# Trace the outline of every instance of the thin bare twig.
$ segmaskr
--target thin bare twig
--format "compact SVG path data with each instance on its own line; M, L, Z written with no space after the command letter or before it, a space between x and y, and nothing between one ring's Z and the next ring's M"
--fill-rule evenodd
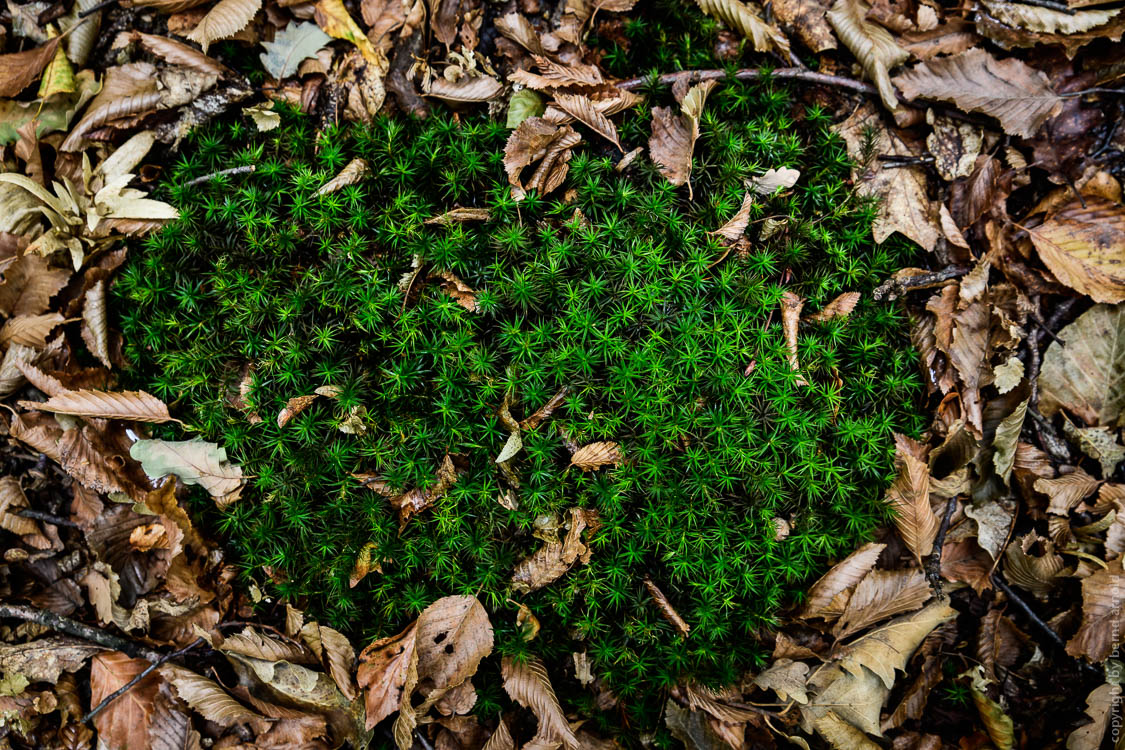
M942 594L941 576L940 572L943 547L957 504L956 498L949 498L934 542L933 552L927 560L926 571L926 576L935 591L935 595L940 598Z
M1003 579L999 574L992 574L991 580L995 586L1001 590L1005 595L1051 643L1065 652L1066 643L1053 629L1034 612L1031 608ZM1081 660L1075 659L1082 670L1088 673L1101 675L1102 671L1098 668Z
M133 641L119 637L105 631L56 614L52 612L25 605L9 604L0 604L0 618L13 618L38 624L60 633L73 636L110 649L122 652L134 658L143 658L151 662L159 661L165 655Z
M726 79L729 75L738 80L755 80L763 78L782 80L795 80L841 88L859 93L875 95L879 92L871 84L844 77L818 73L804 68L791 67L766 70L757 68L741 69L732 74L725 70L716 69L681 71L659 75L655 80L662 85L670 85L683 77L697 82ZM652 82L654 78L647 76L623 80L614 84L619 88L630 90L642 87Z
M964 266L949 266L940 270L899 279L892 277L881 284L873 291L873 298L877 300L888 299L896 299L907 291L929 287L947 280L960 277L968 273L970 269Z
M198 638L187 646L177 651L164 655L159 659L151 664L117 690L110 694L81 719L81 723L85 724L93 719L111 703L130 690L154 671L166 662L184 655L204 642L203 638Z
M23 509L16 512L16 515L27 518L40 521L54 525L70 528L79 528L78 524L67 519L56 516L43 512L30 509Z
M221 177L242 174L253 173L256 169L256 165L251 164L222 170L195 178L185 183L185 186L192 186L204 183Z

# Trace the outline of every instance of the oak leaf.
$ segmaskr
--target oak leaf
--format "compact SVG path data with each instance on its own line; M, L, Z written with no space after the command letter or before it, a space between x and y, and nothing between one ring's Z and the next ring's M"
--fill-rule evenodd
M980 112L997 118L1006 133L1027 138L1032 137L1048 118L1058 113L1062 107L1062 99L1051 89L1045 74L1014 58L999 60L986 51L976 48L958 55L926 61L896 77L894 81L907 99L923 98L951 101L963 110Z
M272 42L262 41L262 46L266 51L259 55L263 66L270 75L279 80L286 78L296 73L301 62L308 58L313 57L333 39L313 23L290 21L285 28L277 32Z
M1087 196L1070 201L1039 226L1028 229L1028 233L1041 259L1060 282L1098 302L1114 304L1125 300L1125 273L1121 270L1125 261L1125 206L1105 199Z

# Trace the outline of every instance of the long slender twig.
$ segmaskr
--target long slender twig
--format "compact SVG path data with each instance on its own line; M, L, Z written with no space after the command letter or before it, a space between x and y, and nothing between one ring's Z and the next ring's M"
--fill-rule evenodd
M943 547L957 504L956 498L947 499L947 505L934 541L933 551L927 561L926 570L926 575L935 591L936 596L940 597L942 593L941 577L940 573Z
M204 642L203 638L198 638L187 646L177 651L164 655L159 659L151 664L117 690L107 696L103 700L81 719L81 723L86 724L94 718L110 704L130 690L154 671L166 662L184 655Z
M71 528L79 528L78 524L67 519L56 516L43 512L30 509L23 509L16 512L16 515L27 518L40 521L54 525Z
M1065 642L1047 623L1043 621L1019 595L998 575L994 574L991 579L994 585L1002 591L1005 595L1029 620L1040 632L1044 636L1059 648L1065 649Z
M820 73L801 68L791 67L766 70L755 68L737 70L732 76L738 80L755 80L765 77L781 80L796 80L835 87L866 94L878 94L877 89L870 84L848 78ZM662 85L670 85L680 78L685 78L699 82L725 79L730 75L727 70L709 69L684 71L662 74L655 80ZM623 80L614 84L619 88L629 90L642 87L652 82L653 77L647 76Z
M192 186L213 180L220 177L240 174L253 173L256 169L256 165L251 164L222 170L198 177L185 183L185 186Z
M932 272L901 278L892 277L881 284L873 292L874 299L881 300L885 298L893 300L910 290L928 287L950 279L957 278L968 273L970 269L964 266L950 266Z
M162 653L146 647L133 641L119 637L105 631L56 614L52 612L25 605L9 604L0 604L0 618L13 618L38 624L60 633L77 637L107 648L123 652L134 658L143 658L152 662L158 661L164 657Z

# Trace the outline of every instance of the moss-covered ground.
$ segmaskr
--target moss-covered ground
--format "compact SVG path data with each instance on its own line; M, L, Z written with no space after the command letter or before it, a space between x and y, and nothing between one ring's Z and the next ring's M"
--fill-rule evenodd
M564 701L588 712L594 700L561 677L572 652L584 650L624 704L633 728L655 724L661 691L681 679L733 681L762 655L753 635L834 556L846 553L886 517L880 498L892 472L892 431L918 432L916 365L900 309L872 301L870 289L906 263L913 250L902 243L871 243L872 206L852 192L846 152L827 115L776 82L722 82L709 99L696 149L693 195L669 185L645 156L618 173L616 149L597 141L579 146L563 190L513 201L502 164L506 125L481 115L380 119L371 126L316 132L311 122L287 112L279 129L259 135L248 119L225 122L191 135L161 188L183 217L135 247L116 288L132 383L168 400L187 427L168 436L195 435L220 443L253 478L241 501L220 512L200 497L198 507L229 543L245 573L272 595L289 597L362 640L397 632L431 601L445 594L476 594L491 612L500 653L532 651L556 666ZM519 595L509 583L514 566L544 543L533 532L574 506L598 510L601 525L589 538L591 557L539 592ZM629 31L664 41L630 53L611 44L608 65L713 66L705 24L671 41L649 27ZM851 317L800 326L800 378L789 365L778 303L786 290L799 294L813 312L844 291L864 293ZM430 485L447 453L458 461L458 481L433 506L401 525L387 498L356 481L354 473L376 475L397 492ZM737 212L749 179L780 166L802 171L795 187L754 201L746 248L731 251L713 231ZM565 386L569 393L549 421L529 432L507 475L494 462L509 436L499 413L506 399L516 420L531 414ZM451 272L477 291L477 311L469 311L434 283L418 280L406 300L399 281L419 259L431 274ZM569 467L568 442L618 441L626 460L588 474ZM647 144L651 106L673 103L669 90L655 88L619 125L625 151ZM660 614L642 581L647 575L661 588L693 631L683 640ZM372 169L360 183L318 198L316 190L356 156ZM328 384L337 388L280 429L274 419L289 399ZM489 221L443 226L423 223L456 205L489 209ZM502 692L487 663L477 683L480 713L496 712ZM543 624L537 639L526 643L514 622L521 601ZM349 588L352 569L365 546L382 569ZM192 178L251 163L257 171L187 186ZM244 405L232 397L247 370L253 380ZM338 429L352 415L358 415L362 434ZM792 525L787 538L774 539L779 517ZM513 511L498 501L509 490L519 503Z

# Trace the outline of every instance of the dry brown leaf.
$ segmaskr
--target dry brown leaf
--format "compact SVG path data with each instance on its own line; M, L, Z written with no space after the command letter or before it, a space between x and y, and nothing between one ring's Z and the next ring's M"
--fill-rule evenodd
M807 664L783 657L775 659L774 663L767 669L755 676L753 681L756 686L764 690L773 690L783 702L795 701L800 704L808 703L806 685L810 668Z
M517 592L526 593L537 590L555 581L569 570L576 561L580 560L584 563L589 560L590 549L581 541L581 534L589 526L594 526L597 522L597 513L579 508L570 508L570 526L563 542L549 541L534 553L516 565L512 577L513 587Z
M493 650L493 630L483 605L474 596L448 596L437 600L424 610L419 617L417 627L417 666L420 680L424 680L436 690L448 690L459 686L475 674L482 659Z
M300 627L301 639L306 643L326 669L343 696L349 701L353 701L359 695L354 678L356 663L356 655L348 638L337 630L311 622Z
M836 39L826 19L827 5L815 0L775 0L772 5L774 13L783 24L794 27L802 42L816 54L837 48Z
M585 471L595 470L607 465L618 465L624 460L617 442L596 442L582 446L572 455L570 465Z
M224 76L230 72L228 68L212 58L187 45L172 38L143 33L138 31L133 31L129 38L135 42L139 42L145 50L171 64L186 67L207 75L218 77Z
M7 674L20 674L26 677L31 683L44 682L55 684L63 673L72 673L81 669L91 657L105 650L103 647L85 641L63 636L47 636L30 642L0 645L0 668Z
M1059 332L1059 337L1066 342L1065 347L1058 342L1052 342L1044 355L1039 382L1040 392L1040 412L1049 418L1064 409L1091 426L1120 427L1125 421L1125 305L1111 306L1100 304L1092 307Z
M546 403L530 416L523 420L519 424L519 428L526 431L535 430L538 426L551 417L553 413L563 402L569 391L568 386L562 386Z
M835 637L841 639L895 615L919 608L930 598L931 590L927 579L919 569L889 571L872 569L857 585L842 616L833 630Z
M700 9L706 14L721 21L750 40L755 50L761 52L775 51L788 62L791 54L788 39L777 29L757 15L749 5L738 0L695 0Z
M525 16L517 13L509 13L495 19L495 27L502 35L521 46L534 55L541 55L545 53L539 35Z
M552 686L545 667L540 660L532 658L526 662L518 662L512 658L504 656L501 667L505 690L512 699L533 712L538 720L537 733L528 745L539 747L539 743L560 743L568 750L576 750L580 745L563 712Z
M676 611L666 596L655 584L647 575L642 581L663 616L673 627L682 639L687 638L691 630L690 626Z
M491 218L490 210L486 208L457 207L427 219L423 222L426 224L450 225L476 221L489 221Z
M359 686L364 692L366 711L366 729L371 730L381 721L398 710L403 699L403 691L411 672L416 676L417 664L416 645L417 621L397 635L375 641L367 646L360 655L356 678Z
M128 750L148 746L148 733L153 704L161 678L155 674L150 674L95 716L93 721L101 743L112 750ZM90 675L91 705L96 705L150 666L148 661L141 659L133 659L120 652L107 652L92 657Z
M288 399L286 405L279 413L276 421L279 428L285 427L293 418L301 413L309 407L317 398L319 394L309 394L295 397Z
M798 331L801 311L803 307L804 300L792 291L785 291L781 299L781 321L788 354L788 363L790 368L796 375L796 385L801 386L809 385L801 374L798 358Z
M582 63L567 65L536 55L534 59L540 72L537 74L522 70L516 70L508 77L514 82L537 90L578 87L594 87L603 85L605 82L599 67Z
M862 0L836 0L826 16L843 43L858 59L868 77L875 85L885 106L890 110L896 110L899 105L889 74L890 70L909 59L909 53L897 44L893 36L883 27L866 19L871 7Z
M516 750L514 741L503 718L501 718L496 729L492 733L484 744L481 750Z
M568 173L571 149L581 141L581 136L569 126L558 126L537 117L530 117L521 122L509 137L505 149L504 165L510 183L513 187L513 193L521 196L525 189L535 189L542 195L548 194L560 186ZM540 162L529 180L522 180L521 175L524 168L536 162Z
M46 259L34 254L21 256L3 269L3 282L0 286L0 312L10 317L36 315L46 312L51 298L69 282L71 274L70 269L50 267Z
M805 318L812 322L823 322L839 318L847 318L854 309L861 298L861 294L857 292L845 292L835 298L819 311Z
M452 102L483 102L494 98L502 92L505 87L497 80L489 76L483 75L473 77L465 76L455 81L450 81L443 77L434 78L431 82L428 89L424 91L424 95Z
M1121 685L1106 683L1094 689L1087 695L1085 713L1092 721L1071 732L1066 743L1067 750L1098 750L1102 747L1103 740L1113 718L1113 707L1120 704Z
M1125 641L1125 575L1120 558L1109 562L1106 568L1099 570L1082 580L1082 625L1066 645L1066 652L1076 658L1085 658L1092 663L1104 662L1119 644Z
M1079 467L1070 473L1062 475L1056 478L1042 478L1035 480L1034 489L1049 496L1048 513L1065 516L1084 499L1095 492L1101 484L1101 480L1095 479Z
M371 171L367 160L357 157L351 160L338 174L319 188L316 192L317 197L333 193L347 186L357 183Z
M1058 113L1062 106L1062 99L1051 89L1045 74L1014 58L998 60L983 49L973 49L961 54L924 62L896 77L894 81L907 99L926 98L953 102L963 110L980 112L997 118L1006 133L1026 138L1031 138L1048 118Z
M896 478L887 492L886 501L895 512L895 524L907 546L919 563L931 553L938 526L938 522L929 502L930 475L928 467L919 455L920 447L909 438L896 433L895 438L896 447L895 460L898 470Z
M583 95L558 93L555 97L553 104L564 112L577 120L608 140L621 150L616 127L594 104L589 97Z
M107 368L113 369L109 357L108 334L106 312L106 289L104 280L99 280L87 291L82 313L83 321L81 336L92 354Z
M1066 204L1040 226L1028 229L1028 233L1042 260L1060 282L1098 302L1117 303L1125 300L1125 273L1121 270L1125 261L1125 206L1100 198L1087 196L1076 198Z
M753 195L750 191L744 194L741 205L737 213L720 228L711 232L733 242L741 238L749 223L750 214L753 203Z
M847 600L858 584L874 566L879 556L885 548L886 544L868 543L856 550L842 561L834 566L809 589L807 600L799 616L802 619L820 618L831 620L843 614Z
M1043 538L1032 532L1015 540L1005 548L1004 575L1012 583L1030 592L1037 597L1046 597L1058 584L1066 571L1064 558L1055 551L1055 544L1048 539Z
M42 315L26 315L9 318L0 329L0 346L7 347L13 343L23 346L41 350L45 347L47 338L54 329L65 321L64 317L57 313L47 313ZM26 363L17 362L16 366L20 368L32 366Z
M178 696L205 719L226 728L239 724L264 721L265 717L241 704L217 683L176 664L166 663L160 667L159 672L173 687Z
M478 292L469 286L452 272L446 271L433 275L440 280L441 289L450 297L469 312L477 312L478 308L477 296Z
M368 542L361 549L357 557L351 574L349 578L349 588L355 588L372 570L382 573L381 563L372 559L374 552L378 549L378 545L373 542Z
M411 517L428 508L436 501L444 496L452 486L457 482L458 474L450 456L446 453L437 471L436 480L428 489L415 488L399 495L389 497L390 504L398 513L400 531L404 527Z
M83 417L107 419L118 419L154 423L178 421L170 417L166 405L159 399L142 391L113 392L88 390L75 390L62 393L52 397L45 402L20 402L23 406L41 411L66 414Z
M784 167L768 169L765 173L751 179L748 184L748 188L756 194L767 197L772 195L779 190L784 190L793 186L800 177L800 171L793 168Z
M23 536L40 534L39 524L33 519L19 515L19 511L28 509L28 502L18 479L12 476L2 476L0 480L0 527L12 533Z
M15 97L36 80L54 57L61 38L57 36L39 47L21 52L0 55L0 97Z
M205 54L212 42L229 38L245 28L254 18L262 6L262 0L221 0L212 7L195 28L186 37L200 44Z
M905 139L905 134L898 130L888 130L880 115L872 105L866 104L857 109L847 120L832 129L845 139L849 156L857 167L853 167L853 177L861 194L874 196L880 199L872 231L875 242L881 244L896 230L929 251L933 251L941 235L938 226L937 210L928 196L928 184L925 170L917 167L888 168L886 164L865 162L866 135L873 129L876 134L872 145L873 153L911 158L921 156L924 150ZM861 172L859 166L868 166Z
M694 147L699 135L699 123L706 100L716 83L712 80L696 84L689 89L681 102L681 114L676 114L668 107L652 107L652 128L649 144L650 157L658 166L663 176L675 186L689 184L689 198L692 194L690 179Z
M982 429L982 417L980 394L980 387L987 374L989 338L990 305L984 300L977 299L953 315L954 326L949 358L962 382L961 397L966 410L967 421L978 429Z

